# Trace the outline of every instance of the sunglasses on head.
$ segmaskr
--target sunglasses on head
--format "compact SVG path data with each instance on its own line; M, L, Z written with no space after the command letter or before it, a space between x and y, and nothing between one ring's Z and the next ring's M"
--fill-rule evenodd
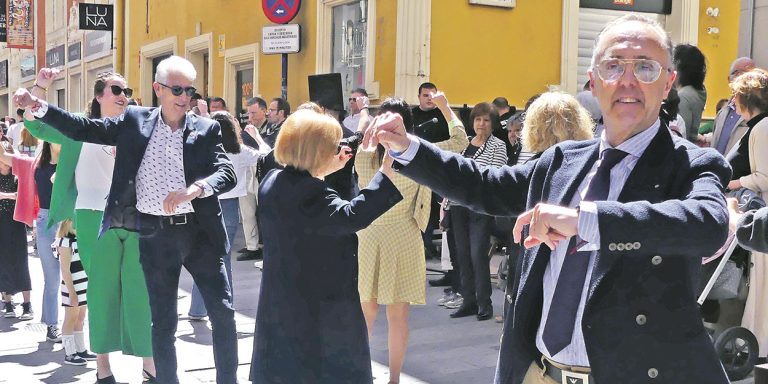
M165 84L161 83L158 82L158 84L166 88L170 89L172 94L175 96L180 96L183 94L181 93L186 93L187 96L192 97L196 92L196 88L191 86L186 87L176 86L169 86Z
M133 90L130 88L121 88L120 86L116 85L110 85L111 91L114 96L118 96L122 93L124 93L127 98L131 98Z

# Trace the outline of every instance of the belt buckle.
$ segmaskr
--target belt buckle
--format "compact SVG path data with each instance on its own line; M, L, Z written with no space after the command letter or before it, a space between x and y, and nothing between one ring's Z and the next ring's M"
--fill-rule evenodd
M572 372L563 370L561 370L561 384L589 384L589 374Z
M174 225L183 225L187 224L187 215L185 214L179 214L181 215L177 215L171 216L171 224ZM177 221L177 219L178 218L181 220Z

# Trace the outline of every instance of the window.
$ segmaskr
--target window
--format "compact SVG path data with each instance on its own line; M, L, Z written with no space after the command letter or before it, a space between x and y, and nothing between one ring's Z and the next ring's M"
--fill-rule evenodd
M236 85L235 92L235 112L239 122L244 127L248 124L247 103L248 99L252 97L254 88L254 69L252 65L244 65L238 67L236 71L235 81Z
M341 73L343 94L348 94L353 88L366 88L367 40L368 23L367 16L367 1L361 0L347 4L335 6L332 10L332 72Z

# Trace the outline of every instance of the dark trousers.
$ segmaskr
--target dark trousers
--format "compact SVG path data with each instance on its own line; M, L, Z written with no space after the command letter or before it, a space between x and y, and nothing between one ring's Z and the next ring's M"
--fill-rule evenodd
M439 256L436 248L433 242L434 232L438 227L440 215L440 203L442 198L433 192L430 207L430 217L425 230L422 234L426 254L424 255L428 258L432 256Z
M494 219L490 216L474 212L464 207L458 206L451 206L450 212L452 229L456 247L456 258L460 266L461 286L461 293L464 299L464 305L477 305L482 308L491 305L491 290L489 258L491 225Z
M190 272L201 294L211 322L212 328L214 360L217 371L217 384L229 384L237 382L236 372L238 361L236 332L230 285L227 280L222 256L213 245L208 235L194 218L182 225L172 225L161 223L159 217L142 214L140 236L140 260L145 276L149 297L152 322L152 337L153 355L157 373L156 377L160 383L178 383L175 338L178 320L177 313L177 293L180 273L182 265Z

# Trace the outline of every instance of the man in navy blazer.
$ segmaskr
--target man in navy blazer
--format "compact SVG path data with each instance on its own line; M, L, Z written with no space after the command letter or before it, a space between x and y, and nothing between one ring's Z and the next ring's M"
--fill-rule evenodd
M677 77L671 62L672 42L656 21L630 14L608 25L598 37L589 74L593 93L600 103L606 127L600 139L580 142L564 142L544 152L537 163L494 170L477 166L473 161L441 151L428 143L406 135L401 122L394 116L380 119L371 137L385 145L394 154L401 173L472 209L494 215L510 216L522 212L513 232L517 241L524 237L525 252L515 273L511 304L506 315L495 382L505 384L724 383L728 381L701 320L696 300L702 256L712 254L726 240L728 215L722 191L732 172L722 157L711 149L702 149L671 134L658 118L660 106Z
M236 181L234 170L221 144L220 126L215 121L186 113L190 97L195 93L194 82L196 72L190 61L173 55L159 64L153 87L160 103L160 108L128 107L122 116L110 119L90 120L73 115L34 97L25 89L18 90L13 100L21 107L30 109L33 115L74 140L116 146L115 168L103 218L102 233L108 228L117 227L140 232L140 261L144 271L149 295L152 321L153 354L159 383L177 383L177 364L174 344L177 324L177 293L179 276L182 264L191 273L201 292L212 323L214 355L217 371L217 383L236 383L237 343L231 292L225 273L222 256L230 251L217 195L234 188Z

